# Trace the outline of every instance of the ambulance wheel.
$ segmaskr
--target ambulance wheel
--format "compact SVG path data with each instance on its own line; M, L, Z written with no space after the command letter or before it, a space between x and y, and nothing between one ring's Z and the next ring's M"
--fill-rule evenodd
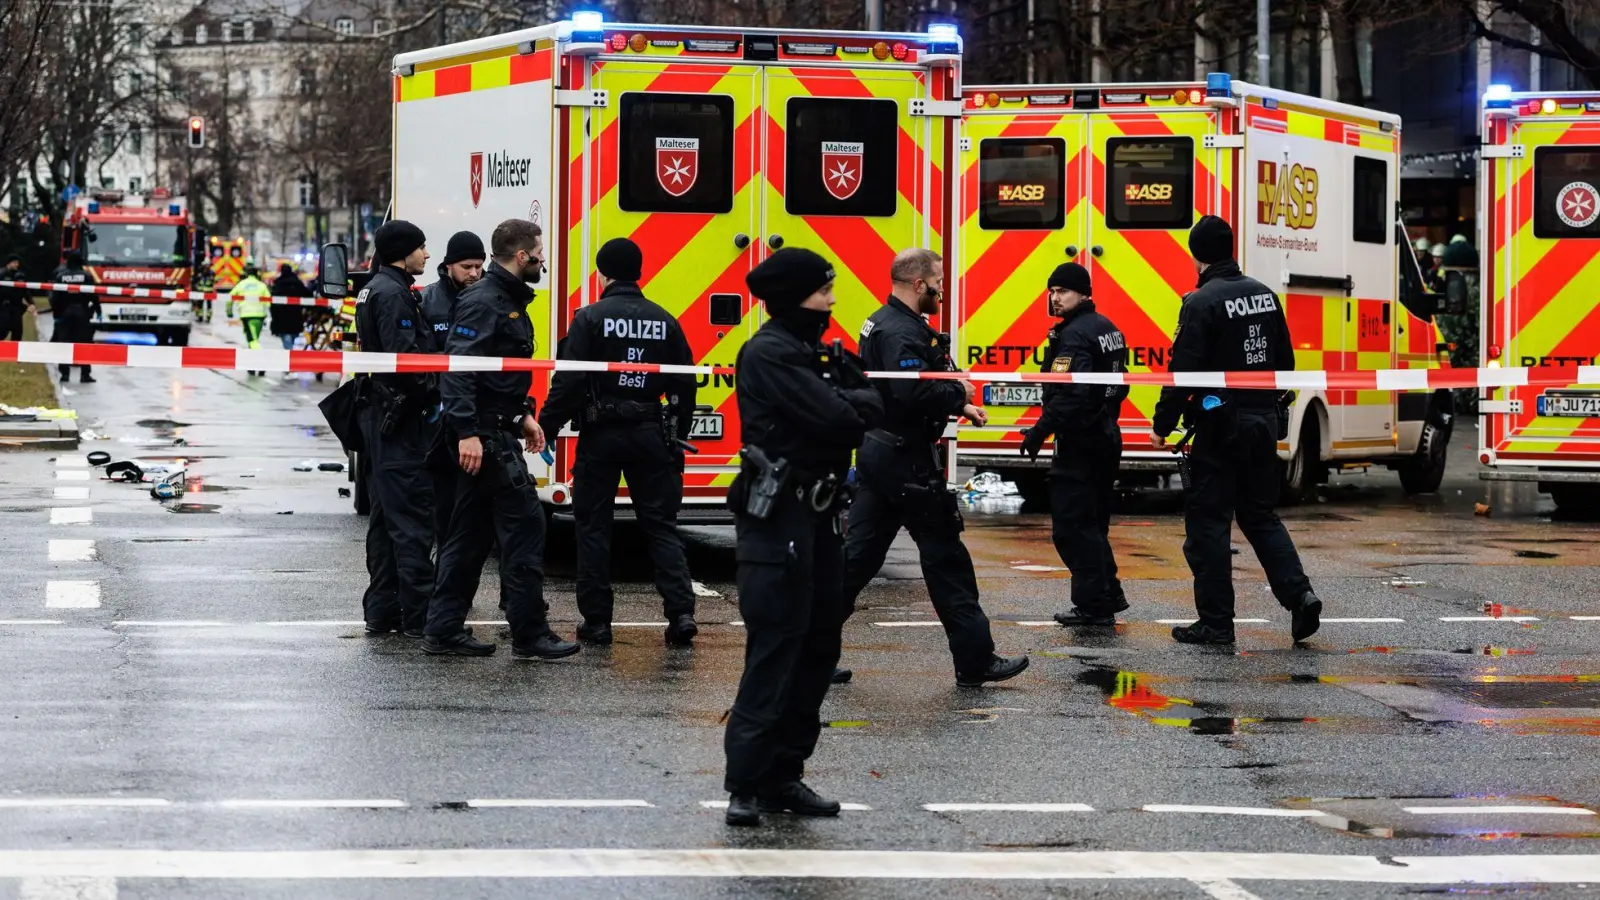
M173 346L183 347L189 345L190 335L190 330L187 328L173 329L168 335L168 343Z
M1589 484L1556 483L1548 486L1548 490L1555 504L1558 515L1567 520L1594 520L1600 512L1600 486Z
M1326 481L1327 467L1320 457L1320 430L1318 420L1313 411L1308 410L1302 425L1299 441L1291 458L1283 464L1283 475L1280 496L1281 502L1287 505L1299 504L1314 494L1317 485Z
M1423 427L1418 449L1413 459L1398 467L1398 473L1405 494L1424 494L1437 492L1445 473L1447 457L1448 433L1434 422L1428 422Z

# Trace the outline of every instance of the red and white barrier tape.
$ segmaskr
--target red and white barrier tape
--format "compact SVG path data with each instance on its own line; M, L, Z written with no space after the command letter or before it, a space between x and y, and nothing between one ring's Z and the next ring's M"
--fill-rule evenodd
M171 301L214 301L231 299L227 292L213 292L173 289L137 288L96 284L92 285L0 280L0 287L21 288L25 290L92 294L105 296L159 299ZM318 297L284 297L274 296L270 298L272 305L337 308L343 301Z
M29 342L0 342L0 361L144 368L186 368L253 371L385 373L536 371L621 372L708 375L733 375L733 367L700 365L662 365L444 355L327 351L250 350L225 347L177 347ZM1213 388L1296 390L1371 390L1394 391L1600 384L1600 366L1526 367L1259 372L1145 373L938 372L898 371L867 372L869 379L967 380L975 382L1068 383L1148 385Z

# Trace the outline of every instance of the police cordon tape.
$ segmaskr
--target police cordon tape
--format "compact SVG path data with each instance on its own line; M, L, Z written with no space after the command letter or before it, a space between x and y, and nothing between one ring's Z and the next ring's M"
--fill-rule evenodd
M229 292L212 292L177 289L135 288L115 286L0 280L0 287L16 288L45 292L56 292L79 293L123 297L161 299L172 301L214 301L231 299ZM339 306L343 301L317 297L291 297L271 296L270 300L272 305L333 308Z
M619 372L694 375L732 375L733 366L673 365L374 352L253 350L224 347L176 347L30 342L0 342L0 361L53 364L168 369L180 368L247 371L368 373L485 372ZM1401 369L1350 371L1058 373L1046 372L974 372L872 371L865 373L871 379L967 380L975 382L1072 383L1282 390L1366 390L1397 391L1600 384L1600 366Z

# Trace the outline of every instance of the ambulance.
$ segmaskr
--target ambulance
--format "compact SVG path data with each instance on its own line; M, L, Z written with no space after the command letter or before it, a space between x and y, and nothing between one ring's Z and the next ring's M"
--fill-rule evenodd
M452 232L470 230L488 242L497 222L519 216L541 224L548 269L528 310L536 329L535 357L551 359L575 311L599 299L594 253L609 238L630 237L644 250L643 292L680 319L698 363L728 367L763 320L763 309L745 288L745 273L777 249L788 246L815 249L836 263L835 335L852 347L862 324L888 294L891 257L906 247L929 247L947 255L954 141L961 114L957 78L962 43L952 28L912 34L606 23L596 13L578 13L571 21L397 56L394 61L393 217L418 223L438 257ZM740 432L731 373L701 377L691 438L700 452L687 458L684 499L687 514L718 514L737 467ZM541 499L557 508L569 505L575 435L568 430L554 440L554 463L532 460ZM540 375L534 391L542 399L549 379Z
M1485 365L1526 367L1594 365L1600 331L1600 93L1517 93L1500 85L1487 90L1483 105L1483 140L1479 167L1480 329ZM1600 500L1600 384L1556 388L1516 387L1484 391L1479 402L1481 477L1488 480L1536 482L1563 511L1593 511Z
M1213 213L1234 224L1242 269L1275 290L1283 300L1300 371L1437 367L1440 348L1431 322L1436 298L1426 292L1399 218L1400 120L1392 115L1240 82L1218 73L1202 83L965 87L957 176L954 342L960 366L980 373L1038 371L1052 324L1046 305L1046 279L1056 265L1075 260L1091 272L1096 306L1125 332L1131 372L1165 372L1182 299L1197 283L1186 234L1199 217ZM1454 410L1450 392L1301 391L1293 408L1288 439L1279 443L1286 500L1304 498L1331 471L1382 465L1397 470L1407 491L1432 492L1442 477ZM1048 454L1034 463L1019 455L1022 430L1038 421L1041 386L1001 380L982 388L989 424L959 429L958 462L1017 481L1025 494L1042 495ZM1118 416L1124 439L1123 485L1152 482L1177 468L1172 453L1151 449L1148 436L1159 387L1134 387Z

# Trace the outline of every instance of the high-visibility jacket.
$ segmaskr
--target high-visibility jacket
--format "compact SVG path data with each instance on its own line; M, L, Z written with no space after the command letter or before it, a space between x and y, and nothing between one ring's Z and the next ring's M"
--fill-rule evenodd
M229 293L229 317L250 318L265 318L269 313L271 292L268 286L257 277L248 277L240 281Z

